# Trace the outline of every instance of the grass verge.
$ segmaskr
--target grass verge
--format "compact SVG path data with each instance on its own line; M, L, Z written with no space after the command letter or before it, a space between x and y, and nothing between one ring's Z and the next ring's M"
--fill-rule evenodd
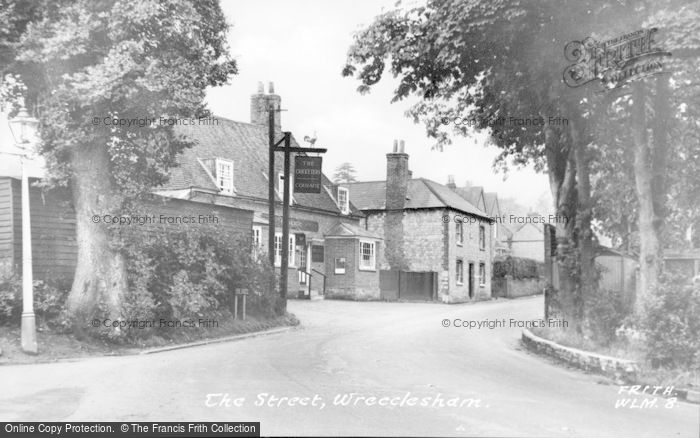
M677 368L672 369L664 368L653 368L646 358L646 349L641 341L630 341L616 340L605 346L598 344L591 339L572 331L546 327L530 329L533 334L561 345L586 351L622 359L633 360L639 364L640 371L637 377L640 385L672 386L681 389L689 389L698 390L700 386L700 371L691 369Z
M74 359L97 356L112 356L136 354L146 349L184 344L197 341L221 338L238 334L252 333L279 327L299 325L299 322L292 313L274 318L262 318L248 315L245 321L228 317L224 319L217 319L217 327L177 328L165 328L156 330L147 338L135 340L131 343L117 344L94 338L78 339L71 333L59 334L46 329L38 329L37 336L40 354L32 355L24 353L21 348L21 335L19 327L0 327L0 365L41 363L54 362L59 360Z

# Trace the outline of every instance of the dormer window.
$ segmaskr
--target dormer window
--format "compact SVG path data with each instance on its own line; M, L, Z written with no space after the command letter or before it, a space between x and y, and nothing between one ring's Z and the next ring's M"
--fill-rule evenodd
M349 205L349 189L342 187L338 187L338 207L343 214L349 214L350 210Z
M222 193L227 194L233 194L233 162L229 160L216 159L216 178L217 184Z

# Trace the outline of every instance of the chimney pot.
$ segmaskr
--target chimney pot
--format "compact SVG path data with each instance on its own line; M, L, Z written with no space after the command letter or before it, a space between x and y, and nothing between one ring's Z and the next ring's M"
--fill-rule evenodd
M271 80L268 84L268 93L271 94L275 94L274 88L274 84Z
M400 140L399 143L399 151L400 153L404 153L405 151L405 145L404 140Z
M259 81L258 84L258 94L264 94L264 89L263 82Z
M393 149L392 151L393 153L397 153L398 151L398 140L394 139L393 144Z

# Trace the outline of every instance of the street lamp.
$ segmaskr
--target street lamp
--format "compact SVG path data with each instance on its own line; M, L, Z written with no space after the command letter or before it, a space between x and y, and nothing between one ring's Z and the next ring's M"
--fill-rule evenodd
M29 179L25 163L29 156L30 139L33 139L39 122L27 113L23 105L17 116L8 122L17 147L24 152L19 154L21 167L22 228L22 240L23 266L22 270L23 286L23 309L21 319L21 347L27 353L38 354L35 317L33 306L33 283L32 260L32 248L30 214L29 185Z

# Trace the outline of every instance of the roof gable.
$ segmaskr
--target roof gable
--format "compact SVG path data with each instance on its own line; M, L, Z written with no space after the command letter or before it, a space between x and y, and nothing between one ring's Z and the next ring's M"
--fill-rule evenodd
M483 212L488 213L484 196L483 187L479 186L472 186L470 187L456 188L453 190L457 193L463 198Z
M359 238L367 238L379 240L383 240L380 236L365 229L355 225L339 221L338 221L324 232L324 237L336 237Z
M517 236L519 238L523 236L544 236L544 230L542 224L530 222L526 222L519 227L513 234L514 238Z
M493 192L487 192L483 193L485 204L486 209L486 213L493 217L500 216L500 206L499 206L497 193Z

